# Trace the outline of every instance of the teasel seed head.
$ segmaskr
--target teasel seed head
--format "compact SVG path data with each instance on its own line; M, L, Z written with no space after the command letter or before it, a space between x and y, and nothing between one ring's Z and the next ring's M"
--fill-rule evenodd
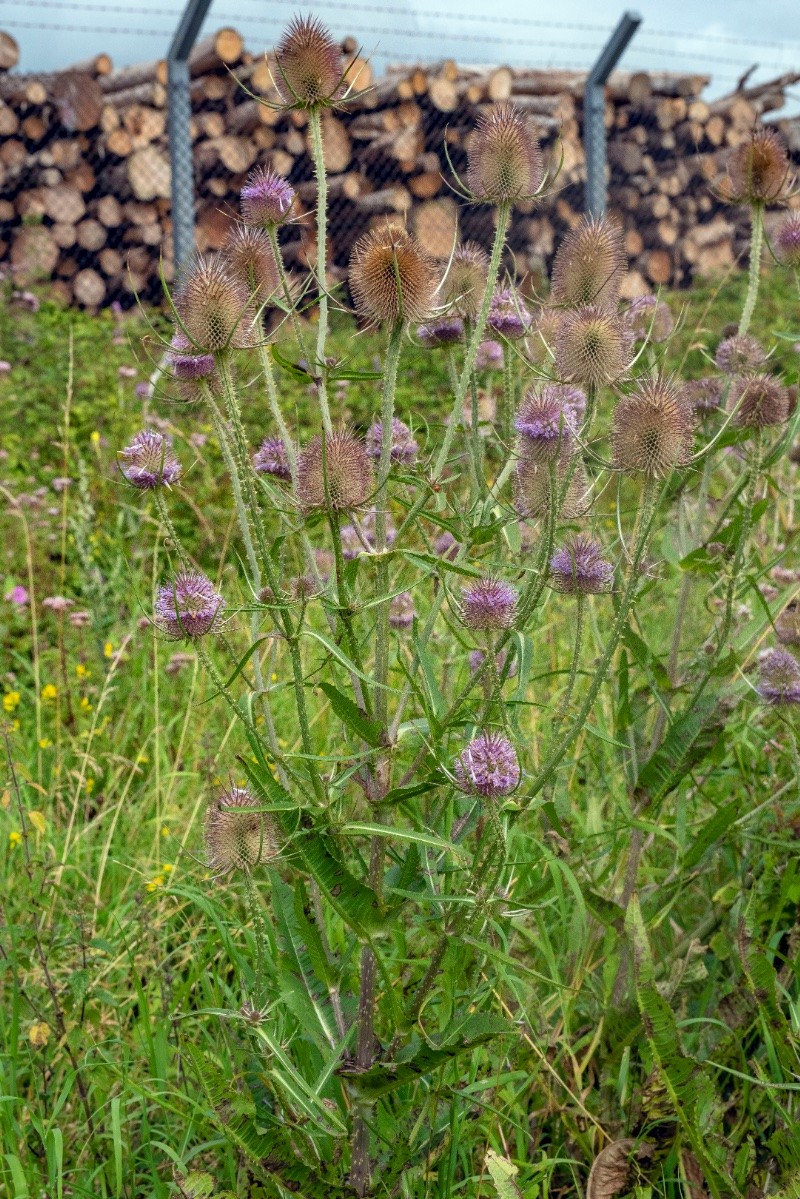
M263 803L246 788L232 786L221 791L208 805L205 823L205 837L209 868L218 876L236 870L249 871L258 865L272 860L279 856L277 827L270 813L263 811Z
M790 188L789 174L790 162L786 146L779 134L774 130L762 126L754 130L752 136L734 150L728 166L728 182L732 202L760 206L779 203L788 196Z
M286 445L282 438L264 438L260 447L253 455L253 467L256 472L269 475L286 482L292 478Z
M560 512L563 519L572 519L583 514L589 505L590 495L582 459L565 454L557 461L554 479L551 483L551 464L539 462L523 453L516 465L514 478L516 510L522 519L535 519L547 516L554 504L561 503ZM561 496L569 470L573 471L562 501Z
M760 660L760 675L757 690L760 697L766 704L777 706L800 704L800 664L788 650L777 648L767 652Z
M246 287L255 304L261 306L276 294L280 286L280 275L268 234L262 229L252 225L238 224L227 236L223 245L222 254L228 264L229 272Z
M749 334L737 334L723 340L718 346L715 357L715 363L722 372L729 375L735 375L755 370L762 366L766 361L767 356L763 348L755 337Z
M680 389L681 399L693 409L698 416L706 415L719 409L722 398L722 385L720 379L713 377L705 377L698 379L688 380L683 383Z
M780 425L788 420L791 410L791 401L789 390L774 376L767 374L753 374L733 380L729 395L729 409L737 408L734 422L737 427L756 429Z
M774 244L776 256L780 262L795 269L800 269L800 212L794 211L785 218L775 235Z
M122 473L126 480L135 487L143 490L172 485L181 474L181 466L173 451L171 441L161 433L147 429L136 434L130 445L120 452Z
M266 228L275 228L289 218L295 198L295 192L289 183L269 166L261 165L252 170L240 194L241 207L244 220L251 225Z
M410 592L403 592L393 597L390 604L389 622L391 627L401 631L412 627L415 614L415 607L413 597Z
M283 100L291 107L314 108L329 106L342 97L345 91L343 58L341 48L321 21L315 17L296 17L290 23L275 50L276 62L275 83Z
M489 265L489 257L481 246L472 240L457 246L453 253L442 288L442 303L465 320L474 320L478 315L486 287Z
M170 639L194 639L212 632L220 623L225 606L224 598L216 589L212 581L200 572L185 570L175 575L174 580L159 589L155 604L155 625Z
M525 336L532 322L532 316L515 288L505 287L496 291L492 298L487 321L487 331L510 340L515 340Z
M691 457L693 434L695 420L693 411L681 396L681 392L671 380L658 376L640 382L635 391L619 400L613 413L611 434L614 466L623 471L643 474L649 477L664 477L675 467L687 464Z
M550 559L550 582L554 589L565 593L582 595L603 593L610 589L614 574L614 565L603 558L601 547L587 536L577 536L556 551Z
M515 421L515 429L520 435L520 454L538 463L544 463L563 456L571 438L577 430L574 409L565 405L562 392L574 390L557 385L547 385L541 391L531 388L526 394L520 406Z
M595 306L601 308L615 308L618 302L621 279L625 269L626 260L621 231L616 222L606 217L595 219L584 215L578 225L565 236L558 249L553 263L551 299L553 303L569 307Z
M631 335L624 327L618 314L594 306L565 312L559 324L555 347L556 367L561 379L583 385L597 387L618 379L628 366L631 356Z
M415 238L398 224L388 222L358 238L351 255L349 281L356 312L374 324L422 321L427 316L433 306L436 281L433 263Z
M648 337L651 342L658 343L665 342L675 328L671 311L667 305L652 295L643 295L634 300L624 314L624 321L637 341Z
M403 421L395 417L392 421L391 454L390 461L395 464L410 465L416 460L418 445L410 429ZM376 461L380 459L382 444L383 426L381 420L375 420L365 436L365 443L367 454Z
M209 255L195 260L190 267L185 280L174 298L175 308L197 355L220 353L231 348L251 347L257 340L249 288L229 271L223 259L218 255Z
M325 463L323 468L323 442L320 436L313 438L302 451L298 460L298 493L300 504L304 511L329 508L335 511L348 511L362 506L367 500L374 487L372 465L363 442L350 430L340 428L325 437ZM327 499L325 481L327 476Z
M518 594L516 588L510 584L494 576L487 576L463 588L460 609L461 619L465 626L474 631L504 630L512 627L516 616Z
M445 316L418 326L417 331L417 336L422 345L428 348L436 348L456 344L462 341L464 336L464 322L459 316Z
M468 152L467 184L475 199L497 204L534 196L540 189L544 180L543 158L536 138L521 112L513 106L497 105L488 113L479 117L471 137Z
M293 578L290 584L290 596L293 601L305 603L319 593L314 578L308 574L302 574Z
M456 759L453 771L458 788L465 793L491 799L501 798L513 792L519 784L521 772L516 752L511 742L501 734L493 732L482 732L469 743Z

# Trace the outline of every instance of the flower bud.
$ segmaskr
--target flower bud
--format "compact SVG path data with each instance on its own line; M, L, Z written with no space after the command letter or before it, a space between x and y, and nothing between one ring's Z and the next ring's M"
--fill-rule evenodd
M172 583L161 587L157 595L155 606L155 622L158 628L171 639L193 639L208 634L219 624L225 605L224 599L207 576L195 571L182 571L176 575Z
M586 536L577 536L556 551L550 560L550 582L555 590L569 594L599 594L609 590L614 576L614 566L604 559L599 545Z
M715 357L715 363L722 372L729 375L734 375L749 371L756 370L766 362L766 353L756 338L748 334L741 335L737 334L723 340L718 346Z
M573 410L565 407L560 392L572 389L549 385L539 392L532 388L526 393L515 419L515 428L520 435L520 453L538 463L546 462L564 455L570 438L577 430Z
M480 116L470 140L468 155L467 183L475 199L499 204L533 196L539 191L544 180L543 160L537 141L520 111L512 106L496 105L489 113Z
M722 387L719 379L710 377L684 381L680 389L680 395L684 403L688 404L698 415L705 415L720 408L722 396Z
M305 447L298 459L298 494L301 506L305 512L329 507L336 511L346 511L362 506L368 498L374 487L372 466L364 445L356 435L348 430L342 428L325 437L325 460L323 465L323 440L318 435Z
M656 477L665 476L675 467L687 464L691 456L694 422L694 414L672 382L659 376L640 382L635 391L619 400L614 410L612 421L612 441L614 466L621 470Z
M317 17L297 17L291 21L275 51L276 59L275 84L286 105L307 108L316 108L329 105L342 97L345 91L343 62L341 48Z
M789 214L782 223L777 232L774 239L775 253L779 261L788 266L800 270L800 212L795 211Z
M351 255L349 281L356 311L374 324L421 321L429 313L433 304L436 283L433 263L415 238L399 225L388 222L358 238Z
M274 820L269 813L262 811L263 803L245 788L233 786L222 792L210 803L206 813L205 836L209 867L218 876L234 870L248 871L258 864L268 862L278 856L278 831Z
M591 305L601 308L615 308L618 301L621 278L625 268L625 256L620 227L606 216L599 219L584 216L578 225L566 235L559 247L553 262L551 302L568 307L583 307Z
M255 168L249 175L240 195L242 213L245 221L249 224L266 228L274 228L285 221L290 214L295 198L295 191L288 182L270 167L261 165Z
M428 348L435 348L459 343L463 340L464 332L464 323L460 317L448 316L418 326L417 335L422 345Z
M161 486L169 486L176 481L181 472L181 467L172 449L171 441L162 434L152 430L143 430L136 435L130 445L119 453L122 460L121 471L126 480L134 486L142 490L154 489Z
M458 788L465 793L491 799L500 798L514 791L520 780L520 767L514 747L506 737L498 733L482 732L468 744L455 761L453 771Z

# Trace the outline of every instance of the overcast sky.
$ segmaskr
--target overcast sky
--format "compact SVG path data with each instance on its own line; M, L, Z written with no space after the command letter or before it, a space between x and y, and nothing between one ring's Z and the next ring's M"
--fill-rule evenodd
M499 0L489 4L474 0L388 0L378 4L366 0L312 1L302 6L288 0L213 0L204 31L234 24L245 36L249 50L260 51L274 43L286 20L298 11L318 13L338 35L354 34L371 54L379 71L386 62L452 57L463 63L587 67L623 11L617 0L562 0L557 4L523 0ZM796 0L696 0L641 0L635 7L645 19L622 64L631 69L671 69L713 74L711 94L730 90L748 66L760 65L753 79L764 79L786 70L800 70L800 3ZM182 6L179 0L0 0L0 27L12 33L22 48L21 70L60 68L101 50L111 54L117 65L163 57ZM793 94L793 109L800 109L800 83Z

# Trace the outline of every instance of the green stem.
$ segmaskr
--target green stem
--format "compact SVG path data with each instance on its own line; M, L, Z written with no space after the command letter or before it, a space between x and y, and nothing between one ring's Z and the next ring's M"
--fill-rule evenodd
M515 390L515 383L513 365L513 355L510 345L506 344L504 348L503 383L503 393L502 410L500 414L500 436L503 446L507 450L511 440L513 414L514 410Z
M169 514L161 488L156 488L154 492L155 503L161 520L167 533L171 540L181 566L185 569L189 569L191 564Z
M739 326L738 332L741 337L748 332L755 307L759 288L764 236L763 205L755 203L752 208L752 220L748 288Z
M384 370L384 383L381 408L381 421L382 433L377 485L375 528L376 568L376 597L380 598L388 593L389 567L384 555L387 547L388 503L388 479L391 467L392 429L397 376L402 336L402 326L399 322L393 329L390 338ZM382 725L386 725L388 710L388 678L390 601L386 599L376 607L375 693L374 700L377 717Z
M281 283L284 297L298 344L302 354L308 361L308 356L294 301L291 292L291 288L288 276L286 272L277 236L277 229L273 226L269 226L267 230Z
M269 348L262 343L259 347L259 355L271 413L285 447L294 491L297 495L297 454L294 441L284 420L280 405L275 378Z
M303 748L315 795L319 803L324 805L326 797L325 788L319 772L319 767L313 752L308 715L305 700L305 690L301 657L298 637L294 635L287 638L293 675L297 714Z
M317 223L317 281L319 292L319 320L317 333L316 358L318 377L318 395L325 434L331 434L333 430L327 396L326 369L326 358L325 354L328 330L327 259L327 175L324 161L321 113L318 108L311 108L308 112L309 127L317 193L316 219Z

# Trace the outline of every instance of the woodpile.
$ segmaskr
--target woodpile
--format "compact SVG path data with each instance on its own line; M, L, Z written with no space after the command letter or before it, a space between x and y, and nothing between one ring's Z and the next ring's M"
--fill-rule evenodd
M51 293L88 307L160 296L159 271L172 278L166 63L162 60L116 69L105 54L57 73L17 75L18 48L9 34L0 35L0 261L21 285L43 278L52 280ZM324 117L324 148L330 180L331 277L342 279L354 239L388 214L405 220L433 256L446 259L457 236L487 243L492 237L492 209L458 204L447 181L465 172L468 143L476 118L494 102L510 101L528 113L559 176L546 198L516 205L508 243L518 271L539 272L582 210L585 165L581 137L584 73L562 70L459 67L453 61L392 67L377 81L352 40L343 42L352 90L349 104ZM606 90L610 207L623 225L631 269L625 286L630 296L663 284L677 285L732 265L744 245L746 218L720 202L715 192L731 150L749 135L755 123L783 106L786 87L800 79L794 74L711 101L702 98L710 77L662 72L615 73ZM238 192L253 165L266 161L295 185L302 215L284 233L288 268L303 272L315 260L314 183L305 113L281 111L259 101L276 101L270 57L250 55L235 29L223 29L196 45L190 60L193 141L197 197L197 245L201 251L218 249L237 213ZM794 153L800 159L800 122L780 123Z

